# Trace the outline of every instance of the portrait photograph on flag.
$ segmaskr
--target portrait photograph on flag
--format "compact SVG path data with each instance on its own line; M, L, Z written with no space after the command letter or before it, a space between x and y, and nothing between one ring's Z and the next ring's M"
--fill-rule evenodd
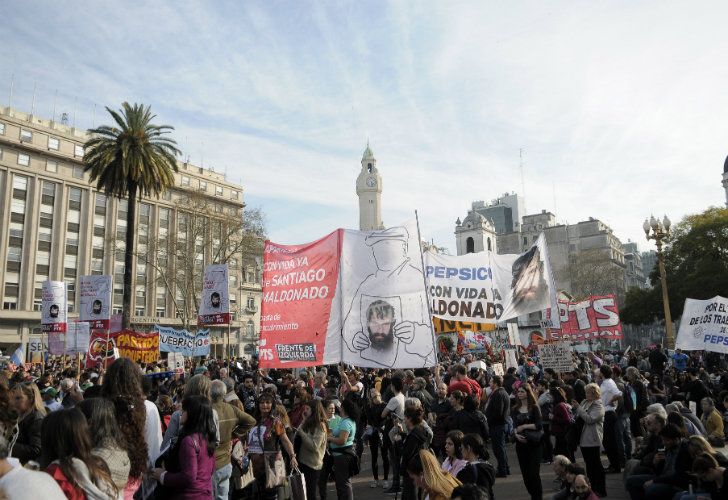
M41 320L42 332L66 332L67 326L67 305L66 286L63 281L44 281L42 285Z
M230 320L229 279L228 268L227 264L213 264L205 267L199 308L198 325L205 325L229 324Z
M90 275L88 276L81 276L79 280L79 294L80 298L79 317L79 321L88 322L91 329L109 329L111 316L112 278L110 275Z

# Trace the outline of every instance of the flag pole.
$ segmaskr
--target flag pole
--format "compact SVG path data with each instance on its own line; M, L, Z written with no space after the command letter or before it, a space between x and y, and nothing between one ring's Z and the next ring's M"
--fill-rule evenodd
M437 365L438 362L437 341L432 320L432 311L430 298L427 289L427 282L425 274L426 270L424 262L424 257L422 249L422 241L419 222L418 211L415 210L416 225L417 227L418 245L422 269L423 282L425 293L428 312L428 322L431 332L433 347L434 360Z

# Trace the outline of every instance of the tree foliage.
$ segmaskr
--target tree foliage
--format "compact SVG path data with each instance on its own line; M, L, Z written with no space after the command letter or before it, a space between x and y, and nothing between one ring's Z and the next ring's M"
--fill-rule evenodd
M687 216L674 227L664 252L665 266L670 309L674 320L681 315L686 298L707 299L717 295L728 296L728 209L712 207L701 213ZM622 320L627 323L636 324L650 323L656 318L664 322L664 315L659 266L655 266L650 276L653 287L645 290L630 290L627 295L626 305L621 312Z
M594 249L583 251L571 257L568 265L557 271L561 281L570 282L571 286L570 294L577 299L594 295L616 294L618 301L623 300L625 283L624 279L624 268L612 261L610 256L603 251Z
M90 173L90 182L95 183L98 189L107 195L128 200L123 299L123 328L130 328L131 315L132 279L136 229L136 202L139 195L156 196L174 184L174 174L177 170L176 155L180 154L173 139L165 136L172 131L173 127L166 125L155 125L150 122L157 116L152 114L149 105L124 103L118 112L106 107L117 126L104 125L88 131L91 137L85 144L84 169Z

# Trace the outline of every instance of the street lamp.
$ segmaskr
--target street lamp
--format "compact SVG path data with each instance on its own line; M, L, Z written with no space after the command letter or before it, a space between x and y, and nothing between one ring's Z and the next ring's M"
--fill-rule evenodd
M670 236L670 230L671 222L665 214L662 221L652 216L644 221L643 226L647 240L655 240L657 248L658 263L660 276L666 328L666 333L668 348L673 350L675 341L673 333L673 328L669 304L663 252L663 240Z

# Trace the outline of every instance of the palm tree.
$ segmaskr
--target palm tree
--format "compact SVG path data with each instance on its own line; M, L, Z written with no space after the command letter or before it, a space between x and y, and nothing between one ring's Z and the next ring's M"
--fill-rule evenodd
M135 247L135 229L136 203L138 195L157 196L174 184L173 172L177 172L176 155L180 154L173 139L163 136L175 128L167 125L155 125L150 122L157 116L152 114L149 105L124 103L118 112L105 107L116 122L116 126L102 126L88 131L92 138L85 143L84 170L90 172L90 182L96 182L97 189L117 198L128 198L127 227L125 241L125 261L123 299L123 315L122 326L125 330L130 327L131 313L133 258Z

